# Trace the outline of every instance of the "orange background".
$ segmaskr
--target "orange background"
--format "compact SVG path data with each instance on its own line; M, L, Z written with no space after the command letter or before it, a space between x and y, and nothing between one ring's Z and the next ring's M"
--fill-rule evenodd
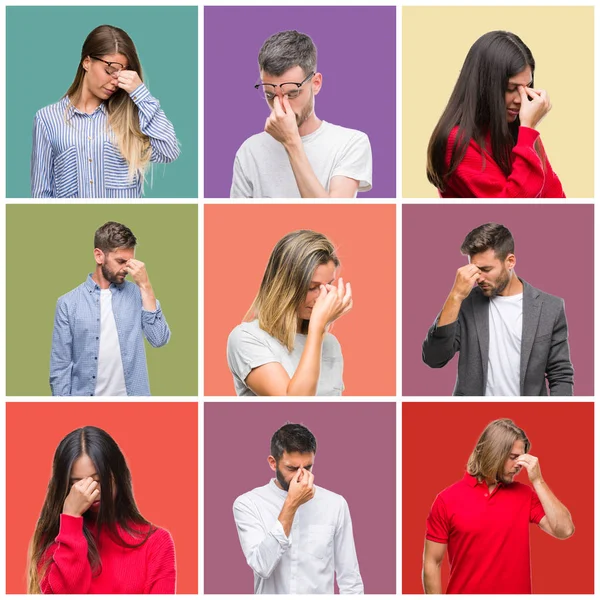
M437 494L463 477L468 459L480 435L489 422L499 418L510 418L525 431L531 443L530 455L538 457L543 476L552 491L570 512L576 529L574 535L566 540L555 539L534 525L530 526L531 563L533 592L537 594L594 594L594 406L592 402L520 402L422 403L404 402L402 408L402 544L402 594L423 594L421 579L423 551L427 517ZM447 554L442 565L442 590L447 588L449 571ZM527 471L523 469L515 480L529 486Z
M344 358L344 395L395 395L396 267L396 210L394 205L205 205L204 304L205 322L204 370L205 396L235 395L232 376L228 368L226 355L227 339L232 329L241 322L257 293L270 255L277 241L289 232L300 229L312 229L328 236L336 247L342 265L337 274L352 284L354 306L349 313L335 322L332 332L340 342Z
M177 565L177 593L196 594L198 589L198 407L197 403L131 403L127 402L99 403L20 403L8 402L6 406L6 468L6 593L26 594L26 566L28 545L41 510L50 476L54 453L61 439L73 430L86 425L94 425L107 431L119 445L125 456L131 472L135 499L142 515L151 522L169 531L174 539Z

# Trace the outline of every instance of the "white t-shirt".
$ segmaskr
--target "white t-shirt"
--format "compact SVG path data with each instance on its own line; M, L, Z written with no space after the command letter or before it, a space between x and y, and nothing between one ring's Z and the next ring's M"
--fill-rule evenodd
M334 594L334 575L337 580L340 594L365 594L354 543L352 525L348 504L342 496L315 485L316 491L314 498L301 505L296 512L289 536L285 534L283 527L278 518L288 493L277 486L274 479L266 485L247 492L236 499L233 506L234 517L242 549L248 564L254 572L254 594Z
M287 153L283 145L266 132L262 132L247 139L236 153L231 190L230 194L231 198L299 198L300 194ZM320 127L314 132L301 138L308 159L318 180L325 189L329 192L329 183L334 176L344 176L359 181L358 191L363 192L369 191L372 186L372 155L368 136L363 132L335 125L322 121Z
M296 335L294 348L291 352L279 341L260 328L257 319L251 322L245 322L237 326L231 333L228 339L227 352L228 364L233 376L236 394L240 396L255 396L254 392L246 385L245 380L251 370L268 363L279 362L283 367L291 379L294 375L306 343L307 336L303 334ZM342 376L343 372L343 360L340 343L332 334L328 333L324 336L321 357L321 367L316 396L341 396L344 388Z
M121 353L116 324L112 308L112 293L110 289L100 289L101 328L98 358L98 365L95 396L127 396Z
M489 308L489 354L486 396L520 396L520 369L523 303L523 293L510 296L496 296L490 299Z

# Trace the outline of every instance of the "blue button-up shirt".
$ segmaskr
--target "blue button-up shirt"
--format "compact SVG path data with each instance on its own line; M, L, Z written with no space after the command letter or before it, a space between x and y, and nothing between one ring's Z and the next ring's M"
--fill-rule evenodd
M84 283L58 299L55 316L50 366L50 385L53 396L93 396L95 392L101 329L100 288L89 274ZM121 284L111 284L109 288L112 293L112 305L119 342L127 392L128 396L149 396L150 392L143 337L154 347L164 346L170 340L170 331L157 299L157 308L154 312L143 309L140 289L133 283L126 281Z
M119 151L112 131L108 126L108 116L104 101L91 115L80 111L70 104L69 98L65 96L62 100L38 111L35 117L31 162L31 197L36 198L136 198L141 197L143 181L137 172L132 181L129 177L128 164ZM159 101L151 95L146 86L142 82L130 95L138 110L140 130L149 137L151 148L151 162L166 163L174 161L179 156L179 147L173 127L160 107Z

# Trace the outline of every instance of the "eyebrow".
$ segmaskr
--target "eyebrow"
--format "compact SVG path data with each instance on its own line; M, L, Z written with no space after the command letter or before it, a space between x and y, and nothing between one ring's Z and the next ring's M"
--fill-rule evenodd
M85 477L79 478L72 477L71 476L70 481L80 481L88 477L95 477L99 475L96 473L93 474Z
M291 469L297 470L301 468L301 467L299 467L291 465L286 465L286 468ZM312 468L313 464L309 464L309 465L302 467L302 468L307 469L307 470Z
M517 87L524 84L512 81L509 81L507 85L509 86L513 86ZM529 80L531 81L524 87L531 87L533 80Z
M316 281L311 281L310 285L325 285L320 282ZM331 285L334 280L333 278L332 280L327 283L327 285Z

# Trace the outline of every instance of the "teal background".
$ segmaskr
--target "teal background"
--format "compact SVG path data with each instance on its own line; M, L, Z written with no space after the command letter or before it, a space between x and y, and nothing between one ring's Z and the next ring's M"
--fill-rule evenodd
M120 27L128 33L134 42L143 68L144 81L173 125L181 147L181 154L174 163L154 165L153 187L149 186L150 172L144 190L144 198L198 198L198 7L147 7L117 7L54 7L6 7L6 198L30 198L30 162L34 114L43 107L57 102L66 92L74 78L84 40L95 27L104 24Z
M129 227L137 238L136 258L144 262L154 291L171 331L171 339L164 347L154 348L144 341L152 396L198 396L198 207L194 204L132 204L128 205L72 204L9 204L6 208L6 325L6 392L8 396L50 396L49 367L55 309L58 298L83 283L95 267L93 252L94 231L107 221L118 221Z

